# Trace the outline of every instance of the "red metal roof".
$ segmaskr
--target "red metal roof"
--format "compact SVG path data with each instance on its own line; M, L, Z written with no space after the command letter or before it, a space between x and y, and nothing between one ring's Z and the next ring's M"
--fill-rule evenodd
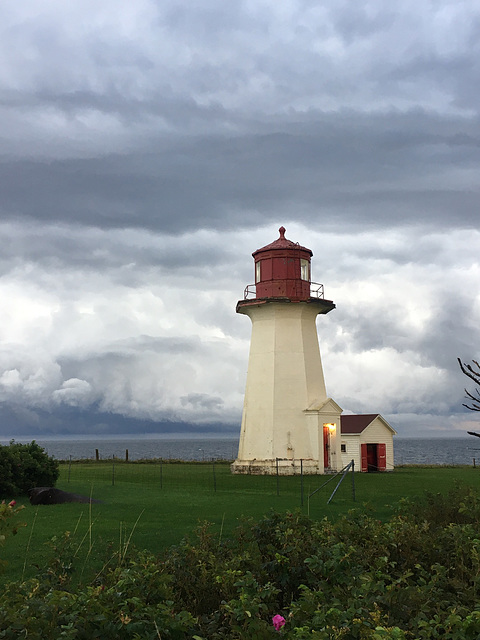
M341 434L359 434L363 432L373 421L373 420L379 416L379 414L365 414L361 415L341 415Z
M257 250L251 255L255 256L259 252L274 250L279 249L291 249L302 250L308 252L311 256L313 253L311 250L285 238L285 232L286 230L282 225L279 229L280 236L277 240Z

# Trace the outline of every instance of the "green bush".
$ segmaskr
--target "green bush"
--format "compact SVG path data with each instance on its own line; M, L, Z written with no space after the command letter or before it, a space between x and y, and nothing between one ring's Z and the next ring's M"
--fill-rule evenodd
M24 526L24 523L20 524L16 521L16 517L20 511L24 509L24 506L16 506L16 502L13 500L6 504L4 499L0 504L0 547L4 545L9 535L16 535L19 526ZM0 573L6 565L6 561L0 558Z
M28 638L32 640L59 639L90 640L96 638L103 640L154 640L160 638L164 640L179 640L192 638L195 622L189 612L176 610L173 594L168 583L170 578L160 572L158 560L149 554L138 553L129 560L108 569L92 585L73 589L69 588L69 579L65 567L56 562L59 571L56 582L48 571L38 578L6 586L0 600L0 638Z
M417 523L422 523L426 521L432 526L443 527L450 524L471 524L478 527L480 523L480 495L471 487L465 486L460 483L456 482L453 488L444 494L425 491L422 499L418 499L414 502L408 499L403 499L399 506L400 511L406 514Z
M449 497L426 495L423 509L404 501L395 516L383 523L362 508L336 521L315 521L299 513L271 513L257 522L244 521L229 539L220 539L207 524L201 524L192 539L186 538L160 558L143 551L114 552L101 571L86 584L76 579L78 543L68 534L54 541L53 560L31 581L7 584L0 598L0 638L112 638L129 638L219 640L258 640L282 637L298 640L477 640L480 636L480 542L476 491L456 487ZM280 632L273 629L272 618L279 614L286 622ZM448 504L448 515L442 510Z
M0 497L10 497L28 493L31 488L38 486L54 486L59 476L59 463L51 457L34 441L28 444L17 443L12 440L8 445L0 445Z

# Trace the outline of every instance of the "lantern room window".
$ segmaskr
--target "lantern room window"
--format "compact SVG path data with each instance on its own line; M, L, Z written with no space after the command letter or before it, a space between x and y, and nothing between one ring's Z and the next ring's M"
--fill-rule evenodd
M301 259L300 262L300 275L302 280L306 281L310 281L309 265L309 261L305 259Z
M256 283L260 282L261 278L261 263L262 262L258 261L255 266L255 281Z

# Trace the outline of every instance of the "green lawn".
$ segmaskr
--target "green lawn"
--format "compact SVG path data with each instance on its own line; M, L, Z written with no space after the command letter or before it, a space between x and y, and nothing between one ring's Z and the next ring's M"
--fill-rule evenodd
M339 479L333 479L309 500L308 495L328 480L329 476L305 476L303 483L304 501L301 505L301 477L294 477L232 476L228 464L148 464L132 463L91 462L68 465L62 463L57 487L103 500L102 504L70 504L34 507L26 499L17 501L26 505L21 517L26 526L0 550L1 557L8 561L8 568L1 577L2 581L34 576L52 553L49 541L54 537L60 539L65 531L70 531L76 554L77 573L86 577L99 568L128 540L137 547L159 552L178 542L202 521L208 520L219 537L228 536L242 517L259 518L271 509L279 511L301 509L317 520L326 516L334 518L354 507L364 508L367 503L379 519L391 516L395 505L403 497L414 499L425 491L446 492L456 481L480 489L480 470L466 467L438 467L424 468L409 466L398 468L393 472L381 474L355 474L356 502L353 502L351 476L347 476L329 505L327 501Z

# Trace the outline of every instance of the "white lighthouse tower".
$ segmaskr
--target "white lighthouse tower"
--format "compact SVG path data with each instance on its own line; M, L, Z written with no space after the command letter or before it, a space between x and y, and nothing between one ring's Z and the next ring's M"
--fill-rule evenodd
M311 261L312 251L285 238L285 227L280 227L280 238L253 253L255 264L255 285L246 286L244 299L237 303L236 312L249 316L252 322L252 333L238 457L232 465L233 473L256 474L273 474L320 473L341 469L340 434L340 415L342 410L326 393L316 326L316 317L335 309L334 303L323 298L323 286L311 282Z

